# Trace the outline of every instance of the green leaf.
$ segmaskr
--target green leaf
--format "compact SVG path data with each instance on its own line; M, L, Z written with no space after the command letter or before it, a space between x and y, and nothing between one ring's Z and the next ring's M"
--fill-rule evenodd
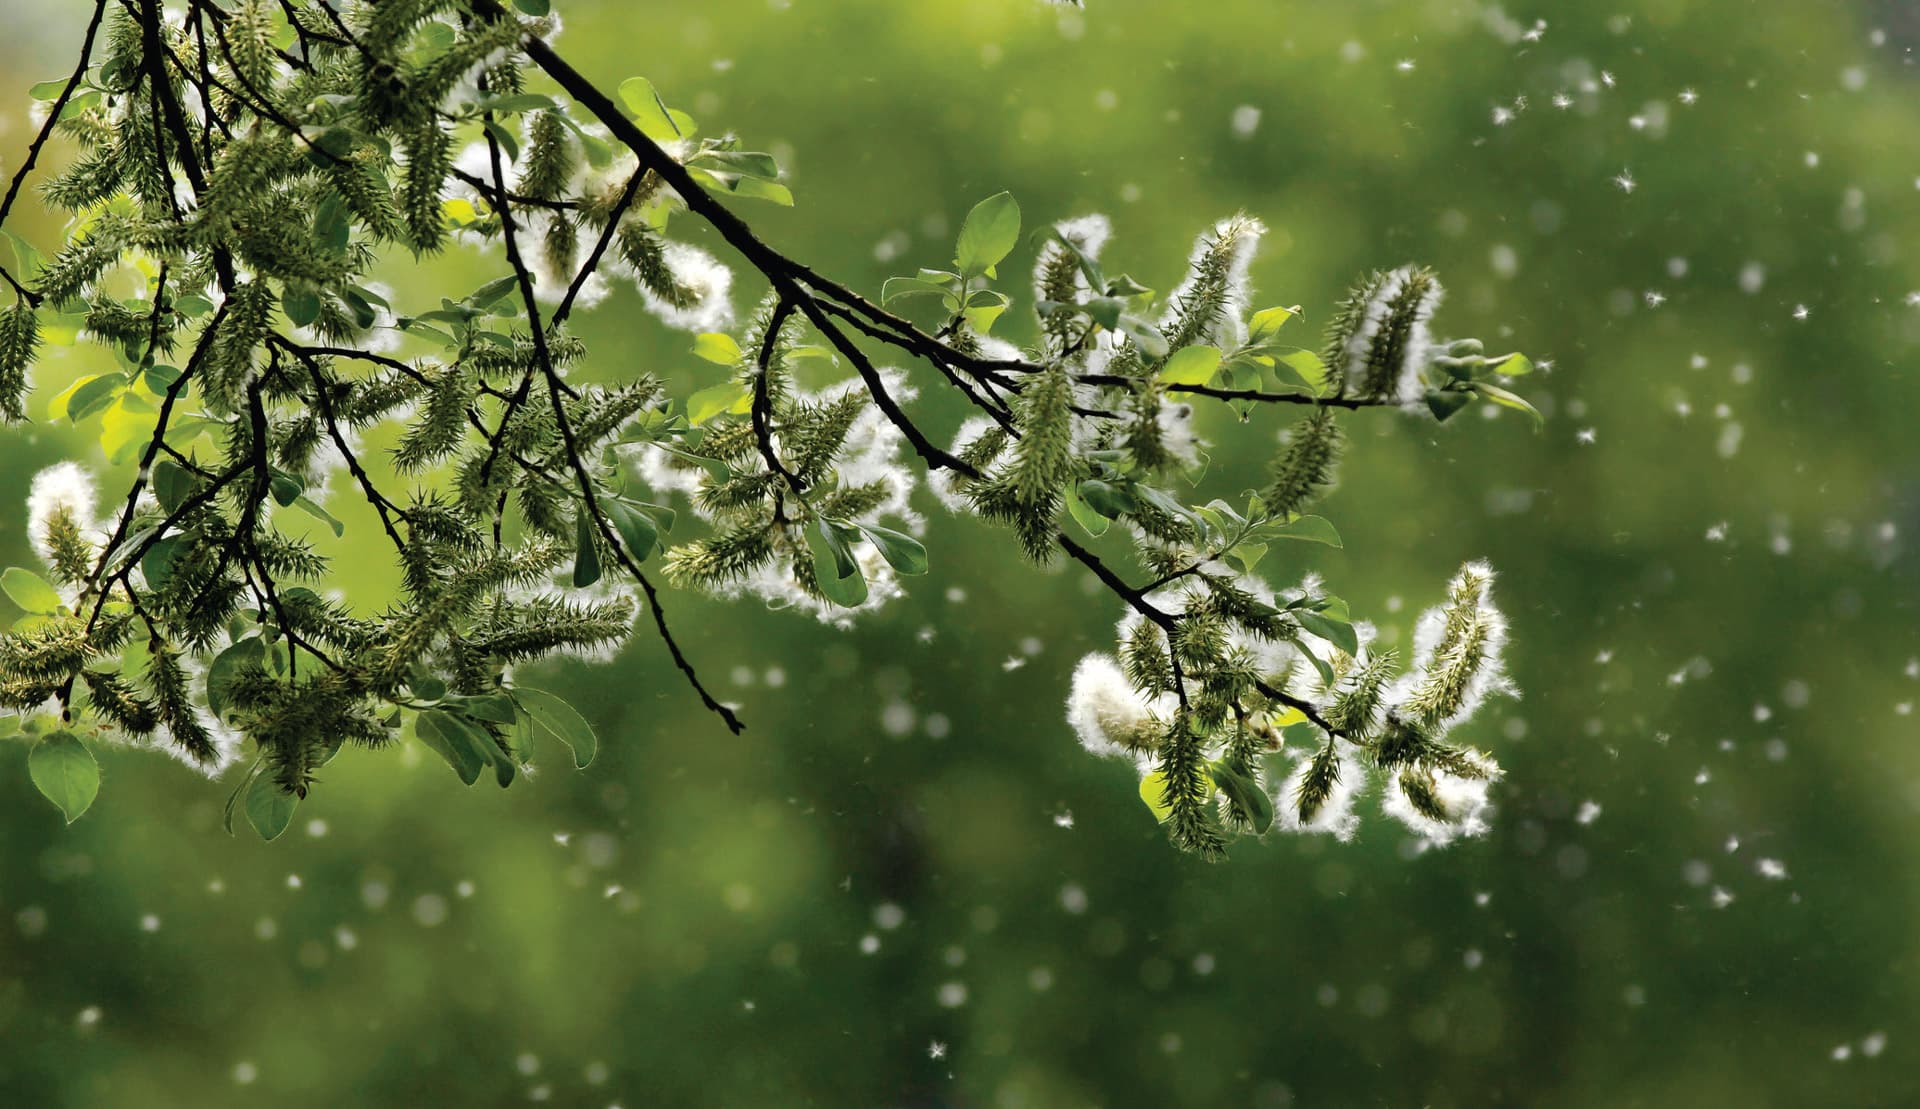
M458 712L447 713L452 730L458 734L448 736L450 741L464 742L483 768L490 764L494 768L497 784L502 788L508 788L516 776L518 767L513 757L506 751L488 728L469 715Z
M1511 355L1493 367L1495 374L1511 377L1523 376L1532 373L1535 366L1524 354L1516 353Z
M916 296L948 296L953 292L947 285L917 277L896 276L887 278L882 287L882 304L887 305L901 299Z
M307 496L301 495L293 501L292 506L327 524L337 538L344 535L344 524L331 515L317 503Z
M726 413L743 414L751 410L751 394L741 382L730 380L693 393L687 400L688 422L698 425Z
M351 224L351 211L342 195L330 190L316 207L313 235L314 243L329 254L337 257L345 255L350 240Z
M140 379L145 388L156 395L164 396L181 376L181 371L176 367L161 362L146 367L141 371Z
M1472 402L1473 394L1465 391L1429 389L1425 395L1426 404L1437 421L1444 422Z
M1336 679L1334 672L1329 664L1322 659L1303 642L1296 639L1295 645L1301 653L1315 669L1325 684L1331 686Z
M176 558L188 544L184 536L174 535L155 540L145 551L141 558L140 568L149 588L157 590L163 589L170 579ZM137 549L139 544L129 544L129 549Z
M19 567L10 567L0 574L0 589L24 612L42 614L53 614L61 611L62 601L56 589L37 574Z
M623 544L635 562L643 561L650 556L658 542L658 530L653 520L641 511L617 499L603 498L601 504L609 521L620 536Z
M1269 548L1268 544L1249 541L1243 541L1227 552L1226 557L1239 563L1246 572L1252 573L1259 562L1263 559Z
M605 140L589 133L577 122L564 113L559 118L575 135L589 164L596 169L606 169L611 165L613 154L612 145Z
M413 690L413 695L423 701L436 701L447 695L447 683L441 680L439 675L416 663L411 673L407 675L407 688Z
M718 365L730 367L737 365L741 360L743 352L733 337L724 333L704 333L697 336L692 351L698 357Z
M39 82L29 87L28 94L33 100L41 102L52 102L58 100L61 94L66 90L68 83L67 79L62 78Z
M1328 393L1330 376L1328 368L1319 356L1310 351L1301 350L1279 356L1278 361L1291 369L1315 396L1323 396Z
M632 77L622 82L617 91L620 100L635 123L644 134L658 142L667 142L690 137L694 132L693 120L684 113L667 107L648 80L641 77Z
M1093 537L1103 536L1110 526L1110 520L1090 507L1082 497L1076 484L1068 484L1065 491L1065 503L1072 518Z
M1501 406L1524 412L1534 420L1536 428L1544 426L1544 416L1526 400L1518 395L1496 386L1483 382L1474 382L1471 388Z
M130 382L126 375L118 373L108 373L77 383L70 393L66 394L65 414L76 423L107 408L124 390Z
M370 328L380 317L380 312L372 306L372 301L360 288L352 288L339 296L348 306L349 313L353 313L353 326L360 328Z
M972 209L962 225L956 245L955 263L963 275L972 276L983 274L994 277L994 268L1018 243L1021 218L1019 206L1010 193L1001 192L982 201Z
M793 207L794 201L790 188L780 182L753 177L737 177L726 183L727 191L740 198L765 200L784 207Z
M59 808L69 825L89 809L98 792L99 768L94 756L73 732L62 729L51 733L34 747L28 758L29 777L40 793Z
M163 458L156 462L152 472L155 495L164 511L171 514L177 511L193 493L197 482L191 473L171 459Z
M240 672L250 664L257 666L264 664L265 646L257 636L249 636L235 643L217 656L209 666L206 679L207 705L216 718L223 719L232 687Z
M148 407L146 400L123 392L119 399L102 417L100 443L110 462L117 465L134 461L152 441L158 418L150 412L142 410Z
M1351 656L1359 653L1359 644L1356 632L1351 623L1323 613L1303 609L1294 611L1294 617L1305 630L1337 646Z
M1091 510L1109 519L1114 519L1134 509L1137 503L1132 493L1126 489L1108 482L1097 479L1088 479L1080 482L1077 488L1079 496Z
M518 138L507 127L497 120L486 120L483 124L484 131L501 147L503 152L509 160L518 161L521 155Z
M461 710L475 719L494 723L510 725L518 721L518 712L510 695L503 691L485 695L463 698L460 703Z
M230 836L234 834L233 821L235 813L254 782L262 773L264 765L264 755L248 768L248 770L239 783L230 793L223 810L223 828Z
M1166 384L1200 386L1212 379L1220 364L1222 353L1217 347L1199 345L1185 347L1171 355L1166 361L1159 372L1159 380Z
M471 308L484 310L491 307L517 288L517 275L509 274L485 283L464 299L464 303ZM423 318L439 318L442 314L438 312L423 313Z
M305 482L297 476L275 468L269 468L269 491L273 499L282 506L291 506L305 491Z
M850 608L857 607L868 598L868 589L863 575L846 539L831 521L821 517L807 534L817 583L822 595L834 604Z
M252 779L246 790L243 805L247 822L264 841L271 842L283 833L290 824L299 800L298 796L282 789L272 774L261 773Z
M0 230L0 237L4 237L12 247L16 263L15 277L24 282L30 283L34 280L43 264L43 257L37 249L24 238L10 230Z
M583 504L576 507L576 559L572 576L572 584L576 587L590 586L599 580L603 573L596 546L592 512Z
M981 334L988 334L999 317L1011 304L1011 298L995 290L982 289L975 291L968 296L966 305L961 313L968 325Z
M864 532L890 566L899 574L910 576L925 574L928 568L928 554L925 547L917 540L901 532L875 525L861 525L860 530Z
M1272 307L1256 312L1249 321L1249 343L1259 343L1271 338L1280 330L1282 326L1297 314L1300 310L1298 306L1291 307Z
M287 288L282 292L281 305L288 321L298 327L305 327L314 323L320 314L321 304L318 294L312 290Z
M434 709L419 713L415 722L415 734L421 741L438 754L451 766L464 784L471 786L478 778L480 772L491 760L471 743L463 727L455 716L442 710Z
M515 8L527 15L535 17L542 17L548 15L551 9L549 0L513 0Z
M1169 819L1172 810L1167 797L1168 790L1166 778L1162 771L1154 770L1144 776L1139 785L1139 794L1142 800L1154 814L1157 821L1164 823ZM1212 777L1207 769L1201 769L1200 774L1205 792L1209 794L1215 789Z
M527 713L535 726L570 748L577 768L585 768L592 762L597 752L597 738L589 723L568 703L552 693L518 685L512 691L513 697Z
M1320 543L1337 548L1343 547L1340 536L1330 521L1320 516L1309 515L1298 517L1286 525L1267 530L1264 534L1271 538L1299 540Z
M716 170L745 177L771 180L780 176L776 159L769 153L732 150L711 149L702 151L688 159L688 164L699 165Z
M482 99L477 105L481 110L499 113L512 113L556 109L557 105L553 98L544 94L534 93L522 93L508 95L490 96Z
M1226 795L1229 803L1247 823L1255 834L1263 834L1270 829L1274 818L1273 801L1252 777L1225 759L1210 767L1213 779L1220 791Z
M1114 329L1130 338L1143 354L1150 358L1160 358L1166 356L1169 346L1157 325L1131 313L1124 313L1119 318L1117 325Z

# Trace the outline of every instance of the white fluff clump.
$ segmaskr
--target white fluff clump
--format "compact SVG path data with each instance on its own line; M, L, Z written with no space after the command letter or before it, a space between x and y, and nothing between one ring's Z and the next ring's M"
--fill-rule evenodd
M1426 609L1415 625L1412 668L1388 688L1383 699L1402 715L1412 714L1423 693L1431 690L1451 660L1437 655L1450 617L1457 612L1460 619L1469 620L1479 639L1478 659L1471 662L1464 688L1454 709L1435 722L1441 734L1471 717L1491 694L1518 695L1518 690L1504 671L1503 653L1509 636L1506 618L1492 603L1491 593L1494 570L1485 561L1467 563L1449 583L1449 602ZM1459 599L1465 595L1473 599L1466 604Z
M1345 344L1343 372L1348 393L1366 395L1372 350L1383 326L1388 323L1397 301L1407 292L1409 282L1424 272L1404 265L1387 273L1367 299L1361 320ZM1433 315L1445 293L1442 285L1429 274L1424 274L1431 288L1415 303L1390 390L1382 398L1404 406L1420 406L1425 393L1424 370L1435 354L1431 325Z
M215 756L207 762L198 761L181 746L166 735L164 727L157 729L152 738L156 746L187 766L204 774L209 778L216 779L239 760L244 740L243 736L220 720L209 710L195 706L195 716L211 742Z
M147 736L130 738L116 728L97 733L99 737L124 741L130 746L155 750L210 778L216 779L240 759L245 738L220 719L204 704L197 702L192 705L193 714L212 745L215 757L204 762L198 760L173 738L164 723ZM205 690L206 664L190 656L182 658L188 690Z
M883 516L905 521L908 531L917 535L924 530L924 521L909 501L915 485L913 469L900 461L906 437L875 404L866 404L850 426L834 466L841 480L852 487L879 483L887 492L884 500L859 518L859 522L878 523ZM885 390L902 403L913 399L917 392L907 383L903 372L894 368L882 368L877 371ZM840 395L866 390L864 384L855 381L840 391Z
M857 524L889 526L918 536L925 531L924 518L910 505L914 484L913 470L900 460L906 436L874 405L867 405L850 425L833 469L840 482L850 486L880 485L886 494L876 506L848 521ZM736 579L713 586L711 591L722 597L757 596L773 608L806 612L835 627L849 629L856 615L877 609L904 592L896 573L874 545L863 537L852 549L869 591L863 604L850 608L810 595L795 577L789 557L777 556ZM656 446L637 452L634 472L656 494L679 493L687 498L695 515L712 522L716 515L701 503L699 492L708 475L703 468ZM864 383L855 379L816 393L795 392L794 399L801 404L823 404L866 389ZM897 368L881 368L877 372L887 392L905 404L917 394Z
M1198 464L1203 443L1193 428L1194 406L1183 402L1170 402L1161 405L1157 412L1156 419L1163 448L1184 467L1191 467ZM1082 425L1093 421L1080 421Z
M1095 755L1132 759L1158 741L1162 723L1155 706L1132 686L1112 656L1097 652L1086 655L1075 668L1067 701L1067 719L1083 747Z
M1282 639L1264 639L1234 625L1225 632L1228 645L1245 656L1260 675L1278 683L1305 663L1293 642ZM1235 585L1263 604L1278 607L1275 591L1262 579L1239 571L1223 562L1213 560L1202 567L1207 574L1232 578ZM1170 615L1185 614L1189 597L1184 589L1173 587L1150 593L1145 600L1155 608ZM1129 611L1116 625L1116 640L1123 643L1131 641L1145 617L1136 611ZM1200 693L1198 683L1189 678L1189 694Z
M875 611L904 593L899 579L881 554L870 543L863 541L854 546L852 553L866 583L868 595L860 605L850 608L812 596L800 587L787 560L778 557L757 567L739 579L716 587L716 595L730 598L753 596L762 599L769 608L802 612L840 630L850 630L859 615Z
M676 306L663 299L643 283L636 282L649 311L669 326L693 332L712 332L730 329L733 319L733 308L729 297L732 279L732 271L706 251L683 243L665 242L662 248L662 260L678 283L694 295L694 303L685 307Z
M702 483L708 475L706 470L657 446L650 445L634 453L633 463L636 476L650 489L659 494L678 493L690 499L696 498Z
M1054 227L1058 234L1072 243L1087 258L1097 260L1112 231L1110 220L1104 214L1092 213L1056 222ZM1048 298L1045 282L1050 270L1061 261L1067 252L1058 241L1050 239L1040 248L1034 270L1035 302ZM1075 261L1075 293L1092 294L1085 276Z
M1478 837L1489 829L1491 779L1497 777L1497 771L1487 759L1475 757L1487 772L1487 778L1470 779L1438 771L1432 774L1434 796L1450 819L1438 821L1419 811L1408 798L1398 775L1389 776L1382 803L1382 811L1403 824L1428 847L1443 847L1458 839Z
M1208 280L1209 260L1224 243L1227 251L1224 278L1214 308L1194 341L1208 343L1229 351L1246 340L1245 316L1251 301L1250 267L1259 242L1267 230L1259 219L1241 214L1222 220L1196 240L1189 257L1189 273L1182 283L1171 293L1159 323L1163 330L1172 330L1197 296L1206 297L1202 284Z
M562 301L576 276L579 252L578 243L566 258L555 258L546 247L546 237L551 226L552 213L534 212L521 216L524 225L516 237L520 253L531 278L536 301L554 306ZM585 309L598 305L611 293L611 285L597 270L583 282L575 301L576 308Z
M1336 778L1324 802L1310 821L1301 821L1298 798L1301 785L1312 767L1314 751L1303 752L1298 758L1294 769L1279 786L1274 797L1275 813L1274 828L1299 833L1328 834L1343 842L1352 840L1359 823L1356 803L1367 778L1366 770L1349 748L1342 746L1335 754Z
M41 470L32 478L28 500L28 525L29 539L35 553L49 566L54 565L48 530L56 520L65 517L85 535L92 530L96 508L95 486L91 474L77 463L66 461Z

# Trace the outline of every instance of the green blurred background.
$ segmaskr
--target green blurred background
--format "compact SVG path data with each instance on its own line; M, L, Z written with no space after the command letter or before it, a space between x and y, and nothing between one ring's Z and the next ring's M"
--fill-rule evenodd
M782 154L800 204L747 211L776 244L861 288L946 257L951 231L973 200L1011 188L1033 223L1097 209L1115 220L1114 266L1168 288L1199 228L1242 207L1273 227L1254 270L1262 303L1304 303L1311 325L1362 268L1425 260L1449 283L1440 326L1555 361L1525 385L1550 420L1355 418L1355 447L1331 502L1347 548L1264 568L1285 582L1312 568L1395 635L1469 557L1496 563L1523 699L1485 710L1471 735L1508 766L1491 835L1418 857L1373 804L1354 844L1275 836L1209 868L1168 848L1124 767L1084 756L1061 719L1068 672L1084 651L1107 648L1118 608L1077 571L1021 567L1007 536L930 510L934 573L851 633L750 604L669 598L686 647L750 722L737 739L702 712L646 634L611 665L555 664L539 674L601 728L601 761L577 774L558 760L514 790L465 789L432 758L346 754L275 845L219 831L225 790L152 753L108 752L96 808L68 830L26 780L24 744L0 748L0 1105L1061 1106L1920 1105L1920 904L1914 528L1920 525L1920 437L1913 434L1920 277L1920 19L1907 1L1628 0L1610 5L1094 0L1086 12L1025 1L721 0L651 5L563 0L562 52L606 82L642 73L706 124ZM4 170L25 142L25 86L67 71L85 4L6 0ZM618 300L581 320L597 373L701 378L687 343ZM1209 415L1218 491L1252 483L1281 420ZM44 423L0 436L0 485L19 496L34 470L92 442ZM387 276L407 295L493 275L472 252ZM3 561L29 559L17 504L0 514ZM43 385L83 372L94 355L62 352L40 371ZM960 412L931 399L919 411L944 430ZM29 210L20 227L42 241L58 230Z

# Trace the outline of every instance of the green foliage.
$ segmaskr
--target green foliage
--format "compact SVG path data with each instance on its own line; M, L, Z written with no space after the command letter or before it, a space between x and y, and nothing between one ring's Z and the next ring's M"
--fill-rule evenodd
M72 732L62 729L50 733L36 744L28 758L29 774L36 788L61 811L67 823L72 823L87 811L98 792L99 770L94 756Z
M953 506L1010 527L1030 560L1066 554L1096 575L1137 621L1121 645L1126 677L1153 706L1094 713L1118 729L1117 746L1156 765L1174 842L1213 859L1231 831L1259 835L1277 822L1265 767L1282 711L1364 744L1385 681L1343 603L1312 586L1281 597L1251 575L1282 540L1341 545L1332 523L1300 512L1329 484L1341 440L1334 409L1408 404L1407 381L1456 407L1476 397L1525 404L1500 386L1530 366L1456 343L1441 354L1425 338L1439 286L1424 269L1375 277L1340 314L1324 360L1281 342L1295 307L1253 308L1246 274L1263 225L1238 214L1205 231L1169 294L1102 268L1105 219L1072 220L1034 235L1036 342L1023 349L993 334L1016 301L999 274L1021 244L1022 210L1007 191L980 200L960 224L950 262L887 281L877 305L765 245L727 204L795 202L773 157L702 130L643 76L601 91L552 50L545 2L411 0L329 9L248 1L223 8L190 3L213 34L178 34L152 7L111 12L104 51L52 94L68 104L31 142L74 148L38 196L69 223L51 259L12 234L15 304L0 314L0 415L22 419L43 333L73 333L110 350L119 370L87 376L51 398L46 414L93 429L120 483L104 520L83 473L56 468L35 488L29 528L52 581L16 567L0 585L27 615L0 639L0 701L106 737L168 744L216 773L251 747L251 766L228 808L272 840L341 749L419 741L467 782L513 783L545 735L587 766L599 744L589 723L557 696L518 684L514 668L553 655L610 650L627 640L642 604L695 694L737 731L673 638L646 564L656 556L672 584L763 599L841 624L930 571L908 451ZM588 384L570 316L605 295L617 277L664 323L696 332L692 353L709 368L682 391L645 372ZM1422 667L1393 766L1458 770L1472 761L1440 739L1484 690L1499 626L1466 622ZM1193 405L1227 403L1245 420L1261 405L1309 406L1263 492L1229 499L1188 494L1206 470ZM426 303L393 305L374 280L380 264L442 252L460 241L498 259L491 281ZM916 420L906 373L875 364L864 342L925 362L977 415L951 452L938 448ZM708 224L772 289L736 335L726 267L675 234L688 216ZM376 607L332 554L349 526L377 529L398 593ZM39 748L71 818L84 747L65 730ZM1143 585L1061 530L1065 523L1094 537L1127 538ZM937 303L944 317L927 330L887 309ZM675 537L677 496L698 523Z

